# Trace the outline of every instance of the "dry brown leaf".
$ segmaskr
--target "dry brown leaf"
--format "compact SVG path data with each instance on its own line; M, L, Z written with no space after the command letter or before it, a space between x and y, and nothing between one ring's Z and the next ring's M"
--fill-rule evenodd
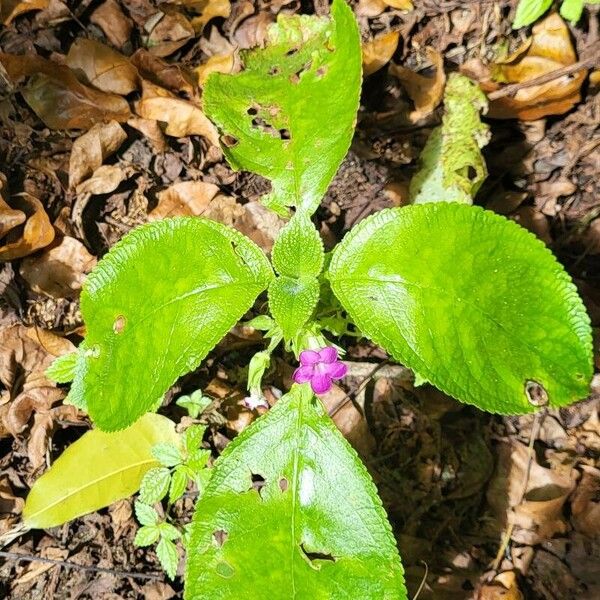
M194 37L195 32L193 27L189 20L182 14L174 10L169 10L165 9L162 18L155 23L149 34L147 45L149 52L159 57L165 57L172 54Z
M357 11L358 15L370 18L377 17L389 7L399 10L407 11L412 10L414 7L411 0L359 0Z
M25 0L21 1L17 0L3 0L0 4L0 19L5 25L9 25L15 18L22 14L32 11L39 10L43 10L47 8L50 0Z
M571 503L572 521L576 529L587 536L593 538L598 538L600 535L600 470L590 466L582 465L583 474L581 479L571 498Z
M200 86L204 86L206 80L211 73L221 73L228 74L233 72L236 60L235 58L235 54L233 54L211 56L206 62L193 69L198 78L198 82Z
M491 584L484 585L481 589L477 600L523 600L523 595L519 589L514 571L507 571L496 576Z
M214 18L219 17L225 18L229 17L231 10L230 0L171 0L171 4L183 5L186 9L201 15L192 19L192 24L196 32L200 33L206 24Z
M40 577L44 573L54 566L50 563L42 563L33 561L27 565L20 576L12 582L15 585L21 585L34 580ZM52 547L44 547L41 552L41 557L53 560L64 560L69 555L69 550L64 548Z
M20 274L29 284L34 292L57 298L66 298L73 299L77 297L86 275L95 265L97 261L95 257L89 253L83 244L73 237L63 237L58 244L44 251L38 256L25 259L20 266Z
M193 77L179 65L175 64L171 64L152 54L144 49L138 49L130 58L131 63L136 67L143 78L175 93L184 92L188 97L192 98L195 93Z
M124 14L119 4L116 0L105 0L90 16L90 22L101 28L108 40L117 47L121 48L130 39L133 26L131 19Z
M533 27L532 37L511 56L492 66L491 75L497 81L508 84L525 82L576 62L577 58L570 36L568 27L557 13L553 13ZM581 86L586 77L587 71L583 70L571 75L566 75L541 85L520 89L513 95L509 95L490 102L488 116L495 118L518 118L522 120L535 120L550 115L563 114L581 100L580 92ZM494 81L482 81L482 88L487 92L500 89L500 85Z
M85 194L96 195L107 194L112 192L133 172L133 168L127 168L123 169L120 165L103 165L94 172L91 177L77 186L76 191L78 195Z
M387 6L398 10L409 11L414 9L413 5L412 0L383 0Z
M257 14L243 20L233 33L233 40L238 48L243 49L249 49L259 46L264 47L266 42L269 28L274 21L274 16L269 12L262 11Z
M69 165L69 185L72 189L89 177L103 164L104 160L115 152L128 137L125 132L116 120L105 124L96 124L87 132L75 140L72 148Z
M176 137L184 137L190 135L200 135L207 138L214 145L218 145L219 141L218 133L214 125L209 121L200 108L188 101L178 98L165 89L144 80L142 98L134 105L138 115L147 119L151 119L166 123L165 134Z
M271 251L275 240L279 232L285 225L285 221L273 211L266 208L261 202L256 201L252 201L242 206L245 212L235 221L235 228L253 241L267 253Z
M24 506L24 499L14 495L10 483L8 476L3 476L0 480L0 514L12 513L17 515L21 513Z
M120 96L101 92L80 83L73 72L67 67L42 58L38 56L20 56L0 53L0 60L12 82L16 83L24 78L29 77L29 81L20 90L24 98L41 120L51 129L88 129L96 123L113 119L120 122L126 121L131 114L127 101Z
M1 242L0 251L0 261L7 261L27 256L38 250L47 246L54 240L55 231L41 202L31 194L23 192L11 199L11 205L26 216L24 225L11 229Z
M370 41L363 43L362 48L362 54L363 72L365 76L369 76L377 71L387 64L391 59L398 45L400 35L398 31L390 31L377 37Z
M127 124L141 132L144 137L149 141L156 152L161 153L166 151L168 147L164 136L157 121L138 117L133 117L127 121Z
M139 76L137 70L126 57L109 47L97 41L83 38L78 38L71 46L66 58L66 65L74 71L80 78L84 78L90 85L104 92L122 95L126 95L138 89L139 83Z
M7 233L16 227L24 223L26 219L26 216L24 212L12 208L0 197L0 238L4 237Z
M408 69L400 65L391 64L389 69L390 73L399 79L403 85L415 106L415 110L410 116L411 121L415 122L428 115L439 105L442 99L446 80L443 63L443 56L438 52L432 48L427 48L426 53L429 60L435 69L435 75L432 77L426 77Z

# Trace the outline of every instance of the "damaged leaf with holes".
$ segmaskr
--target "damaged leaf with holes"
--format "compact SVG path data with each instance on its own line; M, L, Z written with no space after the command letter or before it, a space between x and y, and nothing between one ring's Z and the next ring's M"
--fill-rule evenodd
M196 509L188 552L185 600L216 598L224 600L248 597L249 590L263 590L269 598L285 600L292 598L369 598L401 600L406 598L402 571L393 536L374 485L355 452L345 440L307 386L294 386L265 417L254 423L229 445L216 463L213 476Z
M234 168L252 171L271 180L272 191L262 202L285 216L289 207L295 207L312 214L317 207L348 149L352 138L359 101L361 70L360 40L357 25L351 10L343 0L334 0L330 18L293 15L279 15L276 26L269 28L266 48L241 52L243 71L233 75L215 73L210 76L204 89L203 101L206 114L217 124L228 160Z

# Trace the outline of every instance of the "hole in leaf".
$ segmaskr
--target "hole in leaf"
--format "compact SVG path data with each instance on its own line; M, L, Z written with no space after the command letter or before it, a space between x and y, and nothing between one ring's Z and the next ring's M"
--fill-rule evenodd
M295 85L299 83L300 81L300 77L298 73L293 73L295 74L290 75L289 79L291 83Z
M280 71L278 67L277 66L273 66L269 69L268 73L269 75L274 76L278 75Z
M279 134L275 128L264 119L261 117L256 117L252 119L252 125L255 129L259 129L268 134L274 137L279 137Z
M545 389L542 385L537 382L532 380L528 380L525 384L525 393L529 402L534 406L540 407L547 405L549 401L547 393Z
M317 69L316 74L317 78L319 78L319 79L325 76L327 72L327 66L322 66Z
M314 568L320 568L317 561L322 561L335 562L335 558L332 554L328 553L308 551L304 546L304 542L299 546L302 552Z
M279 486L282 492L288 491L287 490L289 486L288 481L286 478L282 477L279 481Z
M292 56L297 53L299 49L296 47L291 49L286 52L286 56Z
M113 324L113 330L115 334L120 334L123 330L126 324L126 319L123 315L119 315L115 320Z
M212 535L213 535L213 539L217 547L221 548L227 540L228 536L229 535L227 531L220 529L219 530L215 530Z
M222 577L227 578L231 578L235 573L235 569L230 565L223 561L216 564L216 572Z
M91 358L99 358L101 353L100 346L96 344L91 347L85 351L85 356Z
M257 114L258 112L257 108L253 107L249 107L247 110L247 114L253 116Z
M289 130L284 128L279 130L279 134L282 140L289 140L291 139L291 135Z
M266 486L266 482L265 478L258 474L251 473L252 488L258 492L259 496L263 497L262 496L262 489Z
M237 146L239 142L239 140L233 136L229 135L230 134L226 134L221 137L222 144L223 143L226 147L231 148Z
M467 168L467 178L471 180L474 180L477 176L477 172L475 168L473 166L469 165Z

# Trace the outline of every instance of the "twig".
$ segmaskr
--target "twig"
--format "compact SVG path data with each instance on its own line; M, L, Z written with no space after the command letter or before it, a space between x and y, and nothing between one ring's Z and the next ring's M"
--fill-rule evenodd
M600 62L600 58L596 53L592 53L592 55L583 60L577 62L573 64L551 71L533 79L504 86L500 89L487 94L488 100L493 101L503 97L512 95L523 89L544 84L564 76L572 74L582 70L594 67Z
M116 570L107 568L80 565L72 562L40 557L17 553L0 551L0 557L14 560L18 562L38 562L86 571L100 573L109 574L117 577L128 578L158 580L164 580L163 576L159 574L147 574Z
M422 579L420 584L413 597L412 600L417 600L421 593L426 583L426 582L428 575L428 564L424 561L419 561L424 565L425 569L425 571Z

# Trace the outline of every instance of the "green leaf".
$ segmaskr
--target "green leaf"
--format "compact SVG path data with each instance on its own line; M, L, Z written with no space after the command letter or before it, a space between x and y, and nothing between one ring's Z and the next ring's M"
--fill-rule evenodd
M136 501L134 505L135 512L137 520L144 526L156 526L159 521L159 516L156 510L151 506L140 501Z
M156 444L152 449L152 453L157 460L165 467L172 467L178 465L183 461L183 457L181 451L176 445L167 443Z
M190 417L195 419L212 404L212 398L203 395L202 390L197 390L192 393L193 394L182 396L176 400L176 404L186 409Z
M68 383L72 381L75 375L75 369L77 361L77 352L73 352L57 357L46 370L45 374L47 378L58 383Z
M181 537L181 533L176 527L169 523L163 522L158 526L160 534L160 536L168 540L173 541Z
M158 465L151 452L152 446L161 441L176 442L178 438L172 421L160 415L147 414L128 429L115 433L107 433L97 430L88 431L78 440L69 446L46 473L35 482L27 498L23 513L24 524L30 528L45 528L57 526L77 517L107 506L118 500L131 496L138 490L143 477L148 470Z
M187 452L189 453L197 449L202 443L204 435L206 431L207 427L206 425L192 425L185 430L184 437L184 446Z
M197 600L212 597L217 589L220 600L256 597L256 590L267 590L274 600L294 598L354 598L363 600L406 599L402 569L391 530L374 485L355 452L344 439L306 385L295 386L263 417L257 420L226 448L196 509L188 551L185 600Z
M488 107L486 97L477 85L464 76L453 74L448 77L444 98L445 113L443 118L442 125L433 130L420 157L420 169L411 181L409 193L411 202L416 204L431 202L461 202L471 205L474 196L487 176L487 169L480 149L487 144L489 137L488 127L480 121L480 112Z
M543 243L517 224L493 213L474 206L440 203L385 210L361 222L334 251L329 273L332 289L362 332L420 375L448 394L490 412L509 414L534 412L538 401L529 399L537 384L544 387L551 407L564 406L587 395L592 371L591 334L589 318L570 278Z
M281 328L285 339L289 340L295 336L310 318L317 304L319 298L320 286L317 278L303 278L299 279L285 276L281 276L272 280L268 290L269 306L270 310L276 322Z
M516 12L512 28L517 29L532 24L547 11L552 4L553 0L520 0Z
M156 467L147 472L141 482L139 498L141 502L148 504L153 504L163 499L168 492L171 476L170 469L163 467Z
M585 2L582 0L564 0L561 5L560 10L560 15L564 18L574 23L578 22L582 15Z
M176 467L172 475L169 492L169 501L171 504L177 501L184 493L187 487L188 478L187 473L187 469L183 465Z
M193 217L186 217L155 222L136 229L123 238L98 264L85 283L81 298L81 307L87 329L87 335L80 353L73 388L74 394L85 397L90 415L99 428L106 430L116 430L125 427L159 404L166 390L182 375L196 368L202 359L252 305L258 294L268 286L272 273L268 260L257 246L239 233L221 224Z
M178 551L174 543L165 537L162 537L159 542L156 549L156 553L160 563L167 576L172 580L175 578L179 559Z
M303 213L297 213L280 232L272 251L272 262L275 269L280 275L298 278L303 277L317 277L321 272L324 261L323 243L318 232L307 215Z
M331 9L331 19L304 15L279 15L276 25L269 27L266 48L240 52L243 70L235 75L211 74L203 91L203 103L206 114L218 127L223 135L224 152L233 168L248 170L271 179L272 193L264 199L266 205L285 215L287 206L296 206L311 215L316 209L350 145L358 107L361 81L361 52L359 32L351 8L342 0L334 0Z
M210 450L204 449L197 449L191 454L186 463L192 470L195 473L199 472L200 470L205 468L211 455Z
M155 525L148 525L140 527L137 532L134 539L134 544L139 547L145 547L153 544L158 541L160 535L160 531L159 526Z

